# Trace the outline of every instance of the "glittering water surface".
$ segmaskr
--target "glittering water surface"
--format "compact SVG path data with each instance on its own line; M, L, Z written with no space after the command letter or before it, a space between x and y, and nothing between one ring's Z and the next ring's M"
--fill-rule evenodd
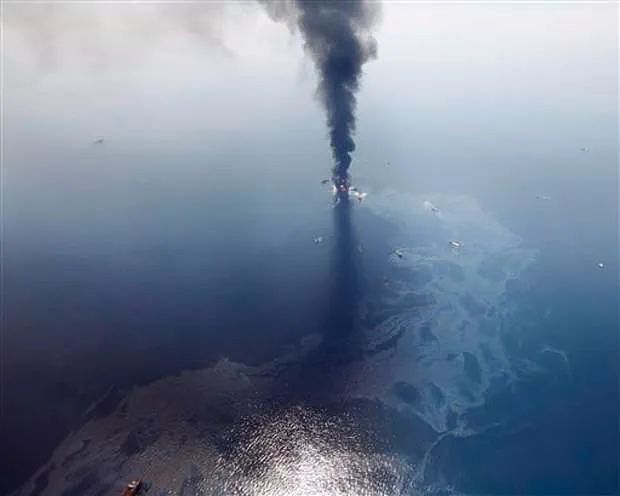
M329 417L299 408L279 413L275 418L264 418L256 431L251 433L247 443L242 445L225 459L219 460L214 475L216 480L204 484L205 489L248 495L307 495L324 494L337 495L354 494L365 495L388 494L402 494L409 484L411 475L405 463L394 456L374 452L373 447L364 444L357 426L345 417Z

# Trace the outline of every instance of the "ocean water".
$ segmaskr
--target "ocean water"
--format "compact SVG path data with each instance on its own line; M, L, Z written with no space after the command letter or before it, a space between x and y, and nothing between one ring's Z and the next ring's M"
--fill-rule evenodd
M17 27L7 29L3 182L3 352L0 493L26 495L115 495L132 478L143 477L153 494L293 495L298 494L618 494L618 357L619 351L617 73L615 6L485 6L440 7L388 4L378 34L380 57L368 67L360 95L352 182L369 196L337 204L323 180L331 166L320 107L311 98L314 82L300 46L262 16L256 29L250 15L238 19L261 43L247 45L244 36L227 40L235 56L215 54L164 37L139 68L112 64L101 50L101 67L63 58L62 45L51 67L32 60ZM516 17L527 32L527 44L511 20ZM501 57L488 47L486 36L494 36ZM410 43L413 58L403 53L403 39Z
M217 268L186 247L148 253L157 260L150 265L144 251L118 254L102 271L104 256L90 255L79 268L48 260L58 271L37 270L37 285L62 280L63 294L55 299L43 292L51 311L64 313L71 302L71 317L109 321L100 331L75 325L39 347L60 362L43 407L56 422L43 430L60 438L73 429L20 495L38 487L45 494L114 494L125 479L141 475L157 490L178 490L183 494L327 494L500 493L505 494L612 493L617 483L615 427L617 407L615 281L593 262L588 269L599 295L568 306L566 293L576 289L548 283L543 253L489 216L472 196L443 194L416 195L368 188L372 193L367 202L335 205L326 190L320 222L293 227L289 238L251 253L241 248ZM21 402L41 402L39 391L50 386L49 377L12 391ZM21 456L49 456L28 416L13 420L18 428L31 422L32 448ZM97 297L81 286L95 280ZM532 461L533 452L545 454L541 461ZM54 368L42 360L34 369ZM456 238L462 245L456 249L447 243Z

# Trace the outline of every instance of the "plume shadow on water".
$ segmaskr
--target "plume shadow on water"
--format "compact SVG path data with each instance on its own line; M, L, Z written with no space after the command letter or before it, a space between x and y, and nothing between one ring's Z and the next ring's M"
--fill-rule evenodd
M328 304L326 315L324 342L324 348L338 354L344 354L343 358L349 356L355 349L355 334L359 303L362 296L361 278L355 230L353 224L353 210L349 198L343 195L333 209L334 231L334 245L332 249L330 264L330 274L332 278L332 290Z
M350 378L344 378L345 384L337 378L343 365L363 358L363 351L359 331L359 308L363 295L361 264L358 254L358 245L353 216L353 207L347 195L341 195L333 209L334 242L331 248L329 263L329 293L326 301L319 345L301 357L284 372L290 401L312 402L339 396L339 388L345 388Z

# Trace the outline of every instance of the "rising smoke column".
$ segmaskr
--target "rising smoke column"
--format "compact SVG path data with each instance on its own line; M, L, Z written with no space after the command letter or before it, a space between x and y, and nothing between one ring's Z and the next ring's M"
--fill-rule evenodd
M296 5L299 11L298 26L305 40L305 45L313 60L320 79L318 89L320 97L326 109L331 146L335 162L334 173L337 178L344 179L348 176L348 169L351 162L351 153L355 148L353 137L355 126L356 93L359 88L363 64L376 56L376 42L369 32L376 17L376 5L363 0L352 1L314 0L296 0Z
M293 0L287 2L263 0L271 15L278 20L284 17L294 21L305 40L305 47L311 56L319 76L318 94L326 110L331 146L335 163L334 174L337 183L346 181L351 160L351 153L355 148L353 137L355 126L356 93L359 89L363 65L376 56L377 44L370 31L378 15L378 3L365 0Z

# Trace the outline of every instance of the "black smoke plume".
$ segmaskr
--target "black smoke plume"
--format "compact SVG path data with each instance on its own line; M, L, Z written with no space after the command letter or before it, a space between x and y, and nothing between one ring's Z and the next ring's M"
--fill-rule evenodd
M326 110L331 146L335 163L334 176L337 184L346 184L352 153L355 148L353 136L355 129L356 94L360 86L363 65L376 56L377 50L376 40L371 36L371 29L378 16L378 3L365 0L293 0L288 3L267 1L263 1L274 18L294 20L305 41L305 48L311 56L319 76L318 94Z

